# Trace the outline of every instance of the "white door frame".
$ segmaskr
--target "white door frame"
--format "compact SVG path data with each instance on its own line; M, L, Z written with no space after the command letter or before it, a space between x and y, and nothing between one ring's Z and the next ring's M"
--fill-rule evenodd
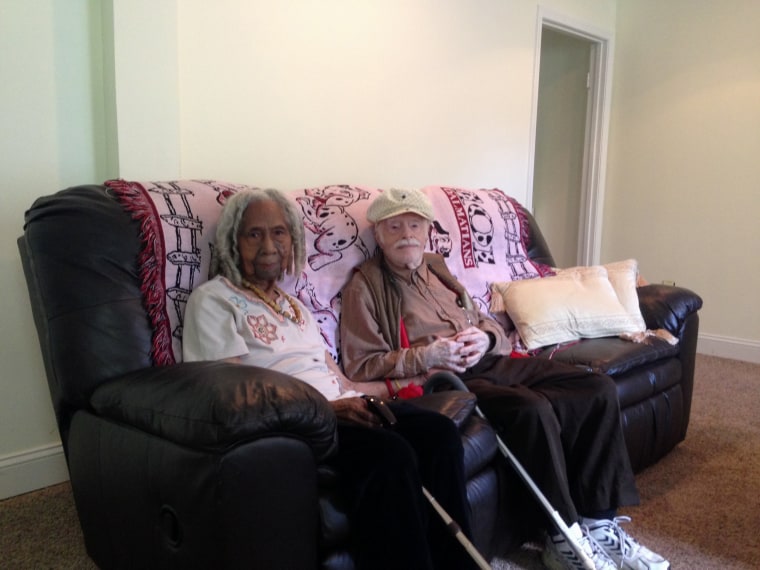
M594 265L600 262L601 243L609 122L609 110L611 97L612 67L614 40L612 33L586 24L539 6L538 10L536 40L528 180L526 207L533 212L533 181L535 161L535 151L542 31L545 27L588 40L592 42L589 84L589 96L583 164L581 199L581 216L579 222L578 257L582 265Z

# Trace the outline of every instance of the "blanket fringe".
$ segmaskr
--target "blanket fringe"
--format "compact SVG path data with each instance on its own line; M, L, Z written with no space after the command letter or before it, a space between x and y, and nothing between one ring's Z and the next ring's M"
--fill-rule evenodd
M666 329L659 329L651 330L649 329L644 331L633 333L623 333L618 336L622 339L637 343L647 343L649 338L654 337L664 340L673 346L677 345L679 341L677 337L676 337Z
M161 234L160 219L155 211L144 187L138 183L118 179L106 181L104 185L111 189L121 204L140 225L141 250L138 260L140 271L141 291L153 330L151 358L156 366L164 366L177 363L172 348L171 324L165 306L164 263L165 257Z
M529 232L530 225L524 207L517 200L510 196L506 196L507 200L511 205L518 217L520 230L520 239L525 252L529 252L531 243ZM543 277L555 275L555 271L551 266L532 260L531 262L538 272L541 277Z

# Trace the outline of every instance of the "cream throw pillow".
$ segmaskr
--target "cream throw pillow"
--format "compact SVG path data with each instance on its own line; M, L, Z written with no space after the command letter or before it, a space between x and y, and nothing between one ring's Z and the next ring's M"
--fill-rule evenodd
M608 278L619 300L631 317L637 324L640 328L636 332L645 330L646 326L640 309L637 291L636 289L638 280L638 264L635 258L621 261L609 263L602 266L607 272ZM579 272L583 273L594 269L594 267L572 267L574 268L560 269L555 270L557 274L564 274L570 272Z
M627 261L611 265L612 278L605 266L581 267L559 270L555 276L520 281L492 283L491 313L506 312L513 322L526 348L530 350L553 344L585 338L595 338L642 331L646 328L638 306L635 288L636 273L635 262ZM613 285L613 279L620 291L620 298Z

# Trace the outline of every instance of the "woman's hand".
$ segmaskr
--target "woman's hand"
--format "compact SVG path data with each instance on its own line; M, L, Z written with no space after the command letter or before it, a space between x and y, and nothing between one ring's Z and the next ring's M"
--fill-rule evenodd
M378 428L382 426L381 419L369 408L368 404L363 398L357 397L350 397L329 401L339 421L351 423L370 428Z

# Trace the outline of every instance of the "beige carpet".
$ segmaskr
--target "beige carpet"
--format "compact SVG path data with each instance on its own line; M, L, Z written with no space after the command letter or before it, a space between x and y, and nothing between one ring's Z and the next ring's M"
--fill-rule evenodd
M642 543L669 559L673 570L747 570L760 568L760 419L760 365L698 355L691 418L687 439L661 461L637 475L642 505L620 511L633 519L625 528ZM529 546L504 561L494 561L493 567L499 570L516 569L533 570L542 568L536 546Z
M697 376L690 428L686 440L658 464L639 474L637 480L642 497L642 505L622 511L634 519L627 529L643 543L670 559L673 570L747 570L760 568L760 413L760 365L727 360L699 355L697 361ZM0 569L93 569L94 565L86 558L68 483L0 502ZM493 560L494 570L538 570L542 567L536 545L527 545L506 560Z

